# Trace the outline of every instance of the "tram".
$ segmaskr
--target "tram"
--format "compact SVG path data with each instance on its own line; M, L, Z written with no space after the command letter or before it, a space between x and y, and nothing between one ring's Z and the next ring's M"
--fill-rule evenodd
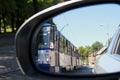
M74 71L72 70L79 69L81 67L82 63L82 58L81 54L73 44L66 38L65 37L65 36L61 34L61 32L57 30L57 27L51 24L47 23L46 23L44 24L43 24L38 36L38 54L37 61L39 62L37 62L40 68L46 71L55 72Z

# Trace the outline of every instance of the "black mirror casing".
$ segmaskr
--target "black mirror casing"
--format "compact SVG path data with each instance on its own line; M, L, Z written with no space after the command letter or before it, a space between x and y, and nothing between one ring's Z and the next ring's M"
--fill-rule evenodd
M42 72L38 71L34 64L33 59L32 61L32 57L31 55L34 48L31 46L35 43L33 43L34 39L37 34L36 33L38 32L38 28L37 26L43 23L49 19L50 19L55 16L66 11L74 9L79 7L83 7L92 5L103 4L112 3L119 4L120 2L119 0L86 0L82 1L78 0L70 0L72 1L68 1L57 5L49 8L40 12L39 12L31 17L26 21L22 24L18 31L16 35L16 39L15 37L16 42L14 43L16 43L17 59L22 71L23 71L23 73L29 76L36 77L36 78L51 79L51 80L56 79L60 80L63 79L70 79L68 80L72 79L74 80L76 79L81 80L79 79L83 80L87 80L85 79L91 80L98 79L102 80L100 79L106 79L104 80L114 78L116 77L117 79L120 75L120 73L103 74L99 75L95 74L97 75L74 75L66 74L68 75L64 74L54 74Z

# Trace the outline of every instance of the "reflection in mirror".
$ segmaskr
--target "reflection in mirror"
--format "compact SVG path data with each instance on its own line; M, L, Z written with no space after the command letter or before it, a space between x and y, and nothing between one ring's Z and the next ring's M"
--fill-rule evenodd
M103 55L108 54L109 54L107 50L112 39L114 34L120 23L120 18L119 13L120 15L120 9L119 5L111 4L105 4L103 5L90 6L88 7L78 8L61 14L44 23L43 25L39 25L40 29L36 39L35 41L36 43L36 54L33 53L34 55L33 59L35 63L37 68L42 71L54 73L62 73L81 74L90 74L110 72L114 72L115 67L117 68L119 67L114 66L114 68L112 67L113 63L109 63L111 62L115 62L113 59ZM108 72L106 69L107 67L109 70ZM112 47L111 49L108 49L112 51ZM107 60L112 60L110 61Z

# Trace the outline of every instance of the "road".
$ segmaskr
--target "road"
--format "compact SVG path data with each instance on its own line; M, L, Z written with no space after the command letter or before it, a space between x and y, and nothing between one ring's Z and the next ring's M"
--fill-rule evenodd
M25 75L23 75L23 74L20 70L9 72L10 71L14 69L18 69L19 67L16 60L16 49L14 43L14 36L12 35L13 36L1 37L0 38L0 80L39 80L41 79L37 79L29 77ZM8 72L10 73L5 73Z
M79 70L69 71L71 72L67 71L69 72L61 72L64 73L68 74L66 73L71 74L73 74L76 75L74 74L79 75L86 75L91 74L89 75L94 74L95 74L94 71L94 69L89 67L88 65L82 65L82 66Z
M93 68L88 67L90 66L84 65L80 68L81 69L72 73L75 74L83 75L86 74L84 75L90 74L94 74L94 72Z

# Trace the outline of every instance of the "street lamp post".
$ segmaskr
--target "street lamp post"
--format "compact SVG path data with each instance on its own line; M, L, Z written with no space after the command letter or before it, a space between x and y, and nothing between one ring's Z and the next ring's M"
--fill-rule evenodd
M109 26L108 25L106 26L107 30L106 34L107 36L107 45L109 46L110 43L109 38ZM103 27L105 25L99 25Z
M60 30L61 33L63 29L67 26L69 25L67 24L63 26Z

